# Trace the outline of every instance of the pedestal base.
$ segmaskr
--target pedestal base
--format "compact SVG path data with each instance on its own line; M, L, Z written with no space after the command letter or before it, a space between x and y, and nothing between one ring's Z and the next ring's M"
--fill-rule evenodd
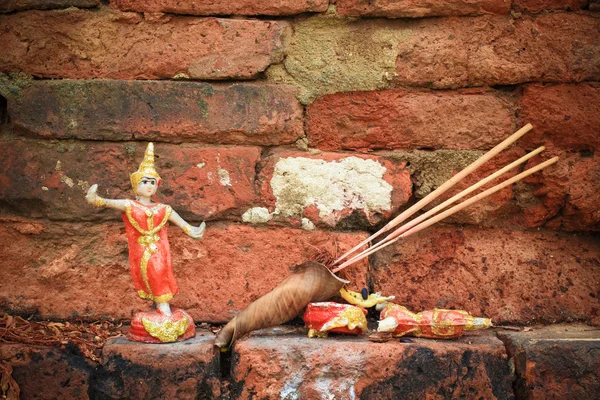
M186 340L195 336L195 325L191 315L180 309L173 308L171 316L167 316L161 313L155 311L149 312L142 312L136 313L130 327L127 338L132 341L148 343L167 343Z

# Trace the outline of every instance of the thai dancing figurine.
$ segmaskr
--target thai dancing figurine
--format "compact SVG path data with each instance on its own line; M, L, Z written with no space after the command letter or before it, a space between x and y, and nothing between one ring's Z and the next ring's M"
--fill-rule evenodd
M127 337L131 340L150 343L172 342L189 338L195 336L195 327L193 319L183 310L170 307L169 303L178 292L178 287L172 270L170 250L167 233L167 223L170 222L183 230L186 234L195 239L202 238L206 226L204 222L198 227L190 225L168 205L153 202L152 197L157 191L161 178L154 167L154 145L149 142L142 162L138 170L130 175L133 190L136 194L136 200L114 199L105 199L97 195L98 184L92 185L85 196L88 203L95 206L112 208L123 212L122 217L125 224L128 241L130 269L135 289L142 299L152 300L156 307L156 311L136 313Z

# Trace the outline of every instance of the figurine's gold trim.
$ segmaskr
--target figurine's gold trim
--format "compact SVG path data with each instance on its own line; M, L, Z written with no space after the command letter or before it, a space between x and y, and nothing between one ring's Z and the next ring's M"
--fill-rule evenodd
M311 338L317 337L318 338L327 338L328 334L328 332L327 331L321 332L311 328L308 332L308 337Z
M143 299L146 299L151 300L157 303L163 303L168 302L173 298L173 294L166 294L158 296L155 296L147 294L144 290L138 290L138 296Z
M491 319L486 318L474 317L470 316L465 317L466 322L464 327L465 331L472 331L482 329L486 329L492 327L492 323Z
M159 182L161 179L160 175L157 172L155 168L154 159L154 148L153 143L148 143L143 159L137 171L133 172L130 176L132 187L135 193L140 182L144 176L157 179Z
M125 213L129 222L141 235L137 241L145 249L140 262L140 268L142 279L147 290L143 292L143 296L138 292L141 298L148 299L158 302L166 302L173 298L171 294L158 296L154 296L149 283L147 271L149 261L151 257L158 249L155 243L159 242L160 236L156 233L165 226L172 212L172 208L167 205L160 205L150 208L145 207L134 202L129 201L125 209ZM138 223L133 217L131 213L131 205L144 210L148 218L147 220L148 230L142 229ZM158 226L154 227L154 222L153 217L162 207L166 207L165 216Z
M95 207L96 206L98 208L105 207L106 205L105 199L100 197L101 196L97 196L96 201Z
M440 317L440 312L448 311L435 308L433 312L432 319L431 329L434 334L438 336L451 336L455 335L455 326L452 321L439 321Z
M360 308L354 306L346 309L339 315L335 317L329 321L321 327L320 332L324 332L332 329L342 327L346 327L351 330L352 330L358 327L364 332L368 329L367 322L366 318L363 312Z
M142 235L152 235L156 233L167 223L170 216L172 212L172 208L167 205L160 204L151 208L147 208L144 206L135 202L129 201L125 211L129 221L134 228ZM149 211L155 213L162 207L166 207L167 209L164 218L158 226L151 228L147 230L142 229L136 220L132 218L131 211L131 207L132 205L141 209L145 211Z
M180 321L175 322L168 320L161 323L148 320L146 318L142 318L142 323L146 331L152 336L163 342L172 342L176 341L178 337L184 334L187 330L189 323L187 318L183 317Z
M183 229L184 232L188 235L189 235L191 231L191 227L192 228L190 224L187 224Z

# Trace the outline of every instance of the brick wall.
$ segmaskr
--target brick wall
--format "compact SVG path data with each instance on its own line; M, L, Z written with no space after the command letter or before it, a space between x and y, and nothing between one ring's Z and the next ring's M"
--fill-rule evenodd
M461 212L447 222L397 244L346 271L355 289L383 290L412 308L455 307L493 318L496 323L600 322L600 200L600 27L598 1L479 0L455 1L330 0L272 1L78 0L0 0L0 248L4 256L0 270L0 309L49 318L129 318L146 304L135 296L129 275L124 228L116 211L93 209L83 199L89 186L97 182L101 195L112 198L132 197L128 175L137 168L147 141L155 141L158 171L165 178L156 200L169 203L189 222L208 221L206 237L197 243L171 227L174 270L182 291L172 303L188 309L198 321L224 322L287 275L290 266L314 257L318 249L338 253L363 240L380 225L425 195L524 124L531 122L535 129L452 191L450 195L542 144L547 147L544 157L561 156L559 163Z

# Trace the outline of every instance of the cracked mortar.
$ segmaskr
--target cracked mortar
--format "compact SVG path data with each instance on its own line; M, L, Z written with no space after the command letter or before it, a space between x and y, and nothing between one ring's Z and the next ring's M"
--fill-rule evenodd
M385 157L398 160L406 161L410 164L406 167L409 171L415 187L414 194L417 199L424 197L450 179L454 171L460 171L480 157L484 153L480 151L454 150L448 150L426 151L416 150L414 151L397 151L385 153Z
M374 20L362 21L337 17L333 5L326 14L304 19L294 25L294 33L288 47L284 63L271 66L266 72L269 80L298 86L298 99L304 104L309 104L321 95L339 92L382 89L388 87L395 74L398 44L410 36L412 31L395 22Z

